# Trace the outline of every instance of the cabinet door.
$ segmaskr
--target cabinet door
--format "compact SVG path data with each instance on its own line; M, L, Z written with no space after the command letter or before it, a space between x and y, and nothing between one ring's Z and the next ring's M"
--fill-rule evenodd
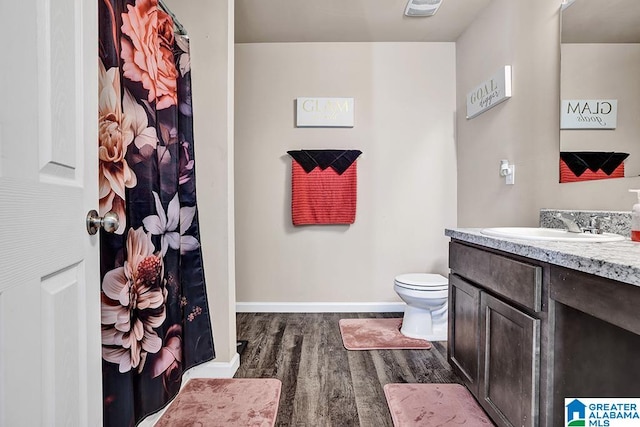
M540 340L539 321L486 293L482 293L480 304L481 339L480 346L481 366L479 382L479 402L498 426L536 426L538 422L539 388L539 344Z
M474 395L478 397L479 350L480 290L452 273L449 278L449 287L448 354L449 361L453 368L462 378L465 384Z

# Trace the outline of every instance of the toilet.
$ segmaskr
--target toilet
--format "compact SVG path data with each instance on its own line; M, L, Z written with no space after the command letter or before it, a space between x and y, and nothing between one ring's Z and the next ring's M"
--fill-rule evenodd
M401 330L402 334L408 337L436 341L447 341L448 303L448 279L440 274L414 273L398 275L394 281L394 289L399 296L407 305L405 309Z

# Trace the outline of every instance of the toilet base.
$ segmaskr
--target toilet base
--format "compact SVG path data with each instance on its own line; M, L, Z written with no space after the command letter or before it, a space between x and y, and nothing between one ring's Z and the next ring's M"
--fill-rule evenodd
M437 316L440 322L433 322L431 312L406 305L402 326L400 332L406 337L420 339L431 341L446 341L448 336L446 308L443 314L441 309Z

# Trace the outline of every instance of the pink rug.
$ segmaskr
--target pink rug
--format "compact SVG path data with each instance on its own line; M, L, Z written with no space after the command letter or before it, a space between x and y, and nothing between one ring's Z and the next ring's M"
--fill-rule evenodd
M270 427L274 426L278 409L281 387L281 382L276 379L192 379L185 386L157 423L155 427L182 427L205 426L210 427L251 426Z
M399 349L430 349L432 344L427 341L420 339L408 338L401 334L399 330L402 322L402 318L373 318L369 319L340 319L339 324L343 342L346 349L351 350Z
M395 427L430 427L443 426L488 427L494 425L470 393L464 386L457 384L388 384L384 386L384 391L393 421Z

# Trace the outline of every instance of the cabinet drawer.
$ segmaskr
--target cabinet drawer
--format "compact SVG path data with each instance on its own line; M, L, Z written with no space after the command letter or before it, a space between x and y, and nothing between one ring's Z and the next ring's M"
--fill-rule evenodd
M455 242L450 242L449 265L453 272L470 280L493 292L533 310L537 312L541 311L542 291L542 267L529 264Z

